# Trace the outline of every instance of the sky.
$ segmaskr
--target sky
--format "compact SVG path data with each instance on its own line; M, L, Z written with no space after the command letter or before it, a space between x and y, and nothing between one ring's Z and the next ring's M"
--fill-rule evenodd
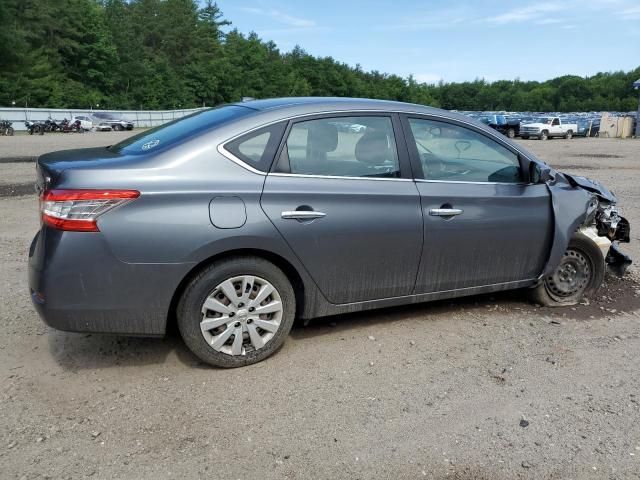
M288 51L298 44L313 56L328 56L352 66L360 64L363 69L414 77L420 82L435 83L439 81L454 82L483 78L488 81L520 79L541 81L567 74L585 76L604 71L631 70L640 66L640 0L558 0L554 1L508 0L316 0L217 0L225 18L233 22L233 27L244 33L255 31L262 39L275 41L281 51Z

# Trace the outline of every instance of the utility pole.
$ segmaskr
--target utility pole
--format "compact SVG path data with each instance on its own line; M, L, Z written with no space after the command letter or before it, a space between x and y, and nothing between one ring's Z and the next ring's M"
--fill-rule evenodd
M633 84L634 89L639 91L638 108L636 116L635 138L640 140L640 79L636 80Z

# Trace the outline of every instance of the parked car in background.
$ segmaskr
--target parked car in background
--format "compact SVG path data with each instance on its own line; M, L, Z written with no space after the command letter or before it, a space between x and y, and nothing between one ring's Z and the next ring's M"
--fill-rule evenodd
M520 119L511 117L501 114L493 114L491 115L485 115L478 117L478 120L510 138L514 138L519 135L520 127Z
M85 115L76 115L71 118L70 124L74 124L77 121L81 122L79 124L81 129L87 131L91 130L93 126L93 122L91 118L89 116Z
M117 131L132 130L134 126L133 122L127 120L120 116L108 113L95 112L92 117L93 123L97 130L113 130Z
M543 140L547 140L548 138L559 137L570 139L577 130L577 124L573 123L563 123L560 117L541 117L530 123L523 123L520 128L520 134L523 139L527 139L533 137Z
M29 285L34 306L47 324L60 330L141 335L163 335L174 316L185 343L204 363L231 368L259 362L278 350L287 337L296 317L303 319L527 287L536 302L547 306L572 305L599 289L607 265L621 276L630 261L617 247L618 242L629 242L629 223L617 213L616 197L598 182L554 170L521 147L485 125L453 112L398 102L319 97L259 100L204 110L131 137L114 146L49 153L38 158L36 171L42 222L29 250Z
M593 119L585 118L576 120L577 125L577 129L573 136L588 137L594 137L598 135L600 123L600 119Z

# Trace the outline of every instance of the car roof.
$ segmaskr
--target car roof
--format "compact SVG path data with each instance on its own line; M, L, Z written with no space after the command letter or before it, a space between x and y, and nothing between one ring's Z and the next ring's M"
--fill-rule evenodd
M360 98L338 97L285 97L283 98L276 98L253 100L235 103L237 105L260 111L265 111L293 109L299 110L302 107L307 107L310 113L330 110L335 111L343 110L347 111L352 110L379 110L392 112L395 111L433 113L437 112L442 113L443 111L434 108L421 105L396 101Z
M265 124L299 116L325 113L362 112L369 110L377 112L391 112L412 113L430 115L444 119L449 119L472 125L490 135L501 139L501 143L507 143L526 157L535 157L524 150L517 144L483 123L462 113L416 104L397 101L361 98L337 97L284 97L282 98L259 99L233 103L231 105L251 109ZM255 115L239 118L236 125L237 134L251 129L255 120Z

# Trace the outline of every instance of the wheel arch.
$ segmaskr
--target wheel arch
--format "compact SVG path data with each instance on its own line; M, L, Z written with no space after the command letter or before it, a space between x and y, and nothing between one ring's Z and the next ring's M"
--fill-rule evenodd
M226 251L225 251L209 257L203 260L190 269L180 282L174 292L170 304L166 324L165 331L176 330L177 332L176 311L177 305L188 283L201 271L212 263L216 261L233 257L239 257L254 256L262 258L272 263L283 271L292 285L296 300L296 311L298 316L304 312L305 302L305 284L303 278L295 267L286 259L280 255L267 250L252 248L240 248Z

